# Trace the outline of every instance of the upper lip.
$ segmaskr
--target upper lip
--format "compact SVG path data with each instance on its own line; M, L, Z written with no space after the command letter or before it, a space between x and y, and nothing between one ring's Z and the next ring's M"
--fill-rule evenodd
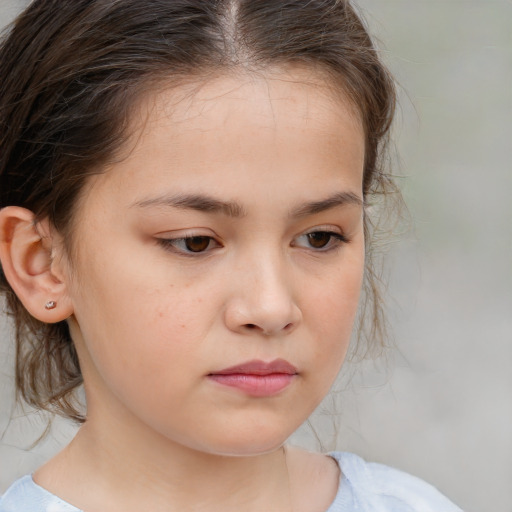
M277 359L270 362L266 362L259 360L254 360L246 362L217 371L212 372L210 375L223 375L240 374L257 375L286 374L292 375L297 374L297 369L290 363L283 359Z

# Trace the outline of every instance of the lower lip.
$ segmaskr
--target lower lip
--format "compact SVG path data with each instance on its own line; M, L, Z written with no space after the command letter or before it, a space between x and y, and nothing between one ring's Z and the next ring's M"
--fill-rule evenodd
M295 376L294 374L287 374L278 373L274 374L263 375L245 374L226 374L228 375L217 374L209 375L210 379L224 386L235 388L251 396L258 397L264 397L276 395L289 386Z

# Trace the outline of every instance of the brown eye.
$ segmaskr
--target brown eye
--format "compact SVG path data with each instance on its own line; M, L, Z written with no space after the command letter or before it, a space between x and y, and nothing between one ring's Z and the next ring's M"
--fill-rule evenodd
M318 229L317 231L312 231L299 236L294 241L292 245L296 247L304 248L317 253L329 252L332 250L339 248L344 244L348 243L349 241L343 234L332 231Z
M157 238L157 243L166 250L180 255L192 257L196 255L199 256L203 254L208 254L212 251L222 246L214 237L206 236L187 236L189 237L171 238Z
M190 237L184 239L186 249L191 252L201 252L205 251L209 246L212 238L205 236L196 236L194 237Z
M308 240L310 246L316 249L321 249L326 247L329 243L331 241L332 235L331 233L327 232L318 231L318 232L309 233L307 236Z

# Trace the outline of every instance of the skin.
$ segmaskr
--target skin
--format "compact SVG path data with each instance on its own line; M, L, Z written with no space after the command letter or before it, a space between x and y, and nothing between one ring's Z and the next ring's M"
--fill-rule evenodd
M58 299L71 306L70 328L80 358L88 405L88 419L72 443L33 476L37 483L85 511L290 510L325 511L336 494L339 476L337 466L327 457L290 449L285 457L283 442L303 423L327 393L345 357L359 297L364 265L362 189L364 138L360 120L349 103L303 69L290 69L259 76L221 76L199 86L158 91L147 97L133 122L134 134L123 158L90 181L78 205L72 262L66 256L54 232L52 269L65 290ZM254 359L269 361L279 358L289 361L298 371L284 390L270 397L254 397L211 380L210 373ZM237 206L206 211L172 202L189 195L200 195ZM311 205L323 202L317 212ZM188 242L183 237L203 237Z

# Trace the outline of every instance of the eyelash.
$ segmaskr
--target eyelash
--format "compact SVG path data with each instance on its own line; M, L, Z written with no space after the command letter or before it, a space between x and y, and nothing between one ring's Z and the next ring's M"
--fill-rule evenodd
M212 237L204 235L193 236L174 238L158 238L157 243L166 250L188 257L196 257L208 254L215 248L223 246ZM314 235L327 235L329 238L324 247L315 247L310 246L306 248L316 253L321 252L328 252L339 249L341 245L349 243L350 240L343 234L332 231L319 229L301 235L296 239L312 237ZM191 250L186 244L194 240L197 242L206 241L208 242L204 249L196 251ZM177 247L182 244L181 248ZM293 246L297 246L295 243Z
M217 247L221 247L221 244L216 241L213 237L204 235L198 235L194 236L173 238L157 238L158 244L167 250L188 257L195 257L209 253L212 249L211 247L212 243ZM208 244L204 250L194 251L186 247L187 242L190 242L194 240L198 241L203 240L208 241ZM180 248L177 246L181 244L185 247Z
M326 230L318 229L301 235L296 238L309 237L316 235L326 235L329 237L328 241L325 246L321 247L309 247L315 252L327 252L338 249L342 246L341 245L349 243L349 239L344 235L340 233L332 231Z

